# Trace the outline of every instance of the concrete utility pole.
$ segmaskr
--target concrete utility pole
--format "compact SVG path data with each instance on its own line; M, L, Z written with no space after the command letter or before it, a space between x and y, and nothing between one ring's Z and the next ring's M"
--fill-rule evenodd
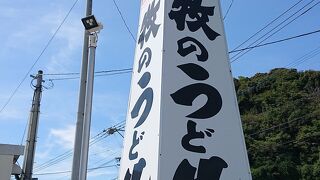
M88 67L87 82L86 94L85 109L84 119L83 126L83 131L81 147L82 147L80 163L80 171L79 180L86 180L87 174L88 154L89 150L90 132L91 117L92 111L92 106L93 88L94 80L95 58L95 53L97 45L97 33L94 33L89 35L89 53L90 55Z
M77 118L75 137L74 150L73 159L72 170L72 174L71 179L74 180L78 180L79 178L80 156L81 158L81 146L83 127L84 111L85 105L86 83L88 64L88 54L89 48L88 49L89 39L89 32L85 30L84 35L83 53L82 58L81 72L80 83L79 100ZM88 16L92 15L92 0L87 0L86 3L86 16Z
M39 70L37 75L36 76L32 76L37 82L37 83L35 87L33 99L32 104L29 121L28 134L25 149L24 161L23 165L22 180L32 180L33 167L36 144L37 134L37 133L40 109L40 105L42 90L43 75L43 71Z

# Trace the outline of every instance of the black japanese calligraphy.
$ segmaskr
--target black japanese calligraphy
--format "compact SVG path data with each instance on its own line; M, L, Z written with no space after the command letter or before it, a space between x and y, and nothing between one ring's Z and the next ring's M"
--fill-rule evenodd
M150 48L148 47L146 48L145 48L140 57L138 67L138 73L140 73L144 64L145 64L145 67L148 67L150 63L152 56L152 52Z
M209 72L201 64L209 59L209 53L204 45L198 40L192 37L187 36L178 40L177 43L178 47L177 52L181 57L185 57L193 53L197 59L192 63L184 63L176 66L181 70L192 80L201 81L197 83L193 82L182 87L170 95L175 103L181 105L194 107L194 101L200 96L204 95L206 99L202 106L198 107L185 117L200 120L206 120L218 114L222 107L222 98L220 93L215 87L210 84L206 84L206 80L210 78ZM211 18L216 19L214 16L215 6L202 5L202 0L173 0L172 7L168 15L170 19L174 21L178 31L185 31L186 27L190 32L195 32L201 29L205 35L209 40L213 41L221 35L215 31L210 27L213 23L209 22ZM188 159L184 159L177 168L173 180L219 180L221 174L223 169L228 167L227 163L221 158L213 155L210 159L200 159L198 167L194 167L189 163ZM197 130L197 122L192 120L188 120L187 125L187 134L184 135L181 140L181 144L184 149L190 152L197 153L203 153L203 156L208 157L206 146L202 144L200 140L206 137L214 137L215 130L210 128L205 128L205 130Z
M190 144L190 141L196 139L204 139L205 137L205 136L204 132L201 131L199 132L196 131L196 127L197 123L191 120L189 120L187 124L187 132L188 132L182 139L181 143L184 148L185 149L192 152L201 153L206 153L206 148L203 146L197 146ZM214 132L214 130L212 129L206 129L205 132L208 137L212 137L212 135Z
M186 64L178 65L177 67L180 69L191 78L195 80L201 80L201 81L205 80L209 78L209 74L207 70L200 66L196 64L192 63L190 63Z
M132 144L129 151L129 159L132 160L137 158L138 156L138 152L133 153L133 149L139 144L139 138L135 137L137 136L137 131L134 131L133 139L132 140Z
M186 158L180 164L177 169L173 178L173 180L219 180L223 169L228 167L228 165L224 160L219 157L214 156L209 159L200 159L199 165L198 168L193 167ZM197 177L195 177L196 173L197 170Z
M201 83L195 83L182 88L175 92L175 93L171 94L171 96L175 103L186 106L192 106L193 101L199 96L203 94L207 96L207 101L204 106L203 106L194 112L186 116L186 117L198 119L206 119L215 116L220 110L222 106L222 99L220 94L218 90L215 88L207 84Z
M194 32L202 28L202 29L206 35L210 40L215 40L220 34L211 29L207 23L209 22L209 16L213 16L214 14L214 6L212 7L207 7L200 5L202 4L202 0L174 0L174 1L172 5L172 9L169 13L169 18L175 21L177 25L177 29L181 31L185 29L185 23L186 23L190 31ZM193 21L186 21L187 15Z
M151 109L153 102L153 89L149 87L150 88L146 88L139 98L131 112L131 118L133 119L139 116L139 112L143 104L143 102L146 102L146 104L143 111L141 116L140 117L138 121L134 127L135 128L139 127L140 125L144 123L144 122L147 118L151 110Z
M151 78L151 74L149 72L145 72L142 76L138 82L139 86L143 89L149 84Z
M132 144L129 151L129 159L132 160L136 159L138 156L138 152L133 153L134 148L139 144L142 139L143 141L143 137L145 133L146 132L142 132L140 136L137 139L137 133L139 132L135 131L134 132L133 138L132 140Z
M159 10L160 4L160 0L159 0L157 4L155 6L155 1L151 2L153 3L149 5L148 10L145 14L143 20L141 27L140 34L138 41L138 44L140 44L140 50L143 46L145 44L143 43L148 41L151 34L152 32L153 37L156 37L157 34L160 26L160 24L156 24L155 22L157 18L157 11Z
M130 172L129 168L128 168L124 178L124 180L141 180L141 176L144 168L146 167L146 162L144 158L141 158L138 163L135 164L133 170L132 175Z
M183 57L184 57L195 51L197 51L197 48L198 47L199 47L201 53L197 55L196 54L198 61L206 61L208 58L208 52L204 46L197 40L191 37L185 37L177 41L178 47L178 48L177 52ZM188 43L186 42L191 42L195 43L187 47L184 47L184 44ZM195 44L197 46L196 48Z

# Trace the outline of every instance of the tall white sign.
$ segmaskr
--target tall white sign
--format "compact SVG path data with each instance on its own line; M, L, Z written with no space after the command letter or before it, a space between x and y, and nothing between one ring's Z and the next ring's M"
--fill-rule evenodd
M223 26L219 0L141 0L140 21L132 80L127 119L123 154L121 160L119 180L250 180L251 176L238 107L229 62L225 35Z

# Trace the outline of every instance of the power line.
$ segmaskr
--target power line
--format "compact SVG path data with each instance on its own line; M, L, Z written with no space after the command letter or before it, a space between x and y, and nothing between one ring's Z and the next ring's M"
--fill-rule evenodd
M319 30L314 31L298 35L282 39L266 43L254 46L251 46L246 48L229 51L229 54L236 53L234 52L239 52L250 49L254 49L260 47L278 43L294 39L310 35L320 32L320 28ZM98 74L94 76L106 76L119 74L123 74L131 72L133 68L123 68L121 69L106 70L96 71L95 74ZM52 76L64 76L75 75L79 75L81 73L74 72L71 72L67 73L48 73L43 75ZM70 80L79 79L79 77L78 76L76 77L55 78L50 78L49 80L53 81L56 80ZM105 73L110 73L108 74L103 74ZM103 75L98 75L101 74Z
M242 45L246 43L256 36L261 32L264 30L280 18L296 6L304 0L301 0L299 1L293 5L284 12L277 17L262 28L256 32L256 33L252 35L246 40L240 44L231 51L233 51L237 49L242 46Z
M40 171L47 168L60 162L72 156L72 150L69 150L43 163L36 167L35 166L35 171ZM92 142L97 142L97 138L98 140L102 140L103 139L104 131L100 133L92 138L91 139L90 145L92 145Z
M71 157L72 156L72 152L74 151L70 150L66 152L61 155L57 156L57 157L50 160L37 167L35 170L38 172L39 171L41 171L47 168L57 164ZM91 138L90 146L91 146L99 142L105 138L109 136L110 135L105 135L107 136L103 136L93 140Z
M252 49L278 43L290 40L295 39L302 37L311 35L320 32L320 29L314 31L286 38L258 45L240 49L229 51L229 55L230 54L243 51L245 50ZM96 71L95 74L101 74L103 75L94 75L97 76L105 76L119 74L127 73L132 72L132 69L134 68L124 68L122 69L104 70L100 71ZM78 75L81 73L74 72L71 72L67 73L48 73L43 75L52 76L65 76L74 75ZM51 80L68 80L77 79L80 77L67 77L65 78L58 78L48 79ZM110 73L112 74L104 74L105 73ZM114 72L120 72L118 73L113 73Z
M21 139L20 145L24 144L23 143L24 137L25 139L26 132L28 125L28 121L27 121L24 129L22 138Z
M270 33L274 30L276 29L288 20L294 16L299 12L316 0L312 0L312 1L308 3L308 4L301 8L289 17L287 18L275 27L266 33L258 39L249 45L250 46L256 43L259 45L274 35L287 26L296 20L300 17L305 14L320 3L320 1L309 8L287 23L271 34L272 35L266 36ZM244 51L242 51L238 53L232 57L231 58L232 61L230 62L232 63L236 61L243 56L252 50L253 49L248 49L246 52L242 53ZM267 36L265 39L261 40L263 37ZM261 42L258 42L259 41Z
M285 66L286 68L298 66L300 64L314 57L320 53L320 46L315 49L307 53L295 60L291 62Z
M98 74L94 75L95 77L108 76L123 74L131 73L133 71L131 70L129 71L117 72L105 74ZM67 80L72 80L81 78L79 77L66 77L64 78L55 78L49 79L47 80L52 81Z
M290 37L278 40L266 43L254 46L251 46L249 47L236 50L230 51L229 54L237 52L240 52L245 50L252 49L264 46L278 43L294 39L310 35L317 33L319 33L320 31L320 29L318 30L307 33L302 34Z
M63 25L70 14L79 0L75 0L75 1L70 9L58 27L52 36L44 47L41 52L32 65L27 72L18 85L14 90L8 99L2 107L0 111L0 115L9 103L13 97L17 92L18 90L26 79L34 67L40 59L46 50L49 46L56 35L59 31L62 26Z
M312 0L312 1L308 3L294 13L290 16L281 22L273 28L267 32L259 38L250 44L248 45L251 46L256 43L258 45L265 41L265 40L269 38L287 26L300 17L308 11L311 9L307 9L307 10L303 12L288 23L281 27L280 26L285 23L290 19L293 17L305 8L311 4L311 3L316 0ZM232 59L237 58L234 60L230 62L233 62L235 61L250 51L252 50L250 49L242 54L241 54L242 52L237 53L237 54L230 58ZM271 35L264 39L263 38L270 34L270 33L278 28L279 27L281 28L277 30L278 31L272 33ZM262 39L264 40L261 40ZM239 55L241 56L238 56Z
M309 68L313 68L316 67L317 65L320 65L320 64L318 64L319 63L319 61L313 61L313 62L309 62L309 63L305 64L306 67L308 67L308 66L314 66L314 67L309 67ZM316 55L319 55L319 53L317 53ZM312 57L313 58L313 57ZM311 59L311 58L310 58ZM315 66L314 65L315 65Z
M62 161L66 159L67 159L72 156L72 150L73 149L69 150L43 163L36 167L35 168L35 169L37 172L47 168L61 162ZM93 137L91 138L90 145L91 146L99 142L103 139L111 135L112 134L108 134L108 129L112 128L116 128L120 129L124 128L124 122L126 121L122 121L113 126L103 130L103 131L99 133Z
M107 163L108 164L114 161L115 161L116 158L111 158L113 159L106 161L108 162L103 163L98 166L93 168L89 168L87 169L88 173L90 173L96 170L101 169L105 167L108 167ZM94 163L95 164L96 164L104 160L103 158L102 160L100 160ZM116 165L111 165L112 168L113 166L116 167L118 166L118 164ZM63 177L69 177L71 174L67 175ZM64 171L62 172L66 173L70 173L71 171L66 172ZM112 156L116 154L117 153L114 153L109 156ZM56 175L56 172L52 172L50 173L55 173Z
M108 76L122 74L131 73L132 71L131 69L130 71L118 72L106 74L103 74L95 75L96 77L103 76Z
M38 176L47 175L51 175L62 174L69 173L72 171L70 170L68 171L61 171L53 172L49 172L34 174L34 175ZM103 166L92 168L88 168L87 171L92 171L94 170L108 168L113 167L117 167L117 165L105 165L107 166Z
M225 20L234 2L234 0L232 0L227 10L225 16L224 14L223 20Z
M302 120L303 117L299 117L299 118L294 119L290 121L283 123L267 128L254 133L248 134L248 136L252 137L252 136L265 132L272 130L285 125L288 124L299 121L303 120L301 121L306 122L311 121L311 119L305 120L306 119Z
M272 146L273 147L283 146L291 143L293 144L297 144L307 142L308 138L310 138L315 137L320 135L316 134L302 138L298 140L293 140L287 141L283 143L279 143L267 145L263 145L258 148L264 147L264 148ZM255 149L251 150L249 149L248 151L249 153ZM316 143L317 144L320 142Z
M45 73L42 75L51 76L62 76L75 75L79 75L80 73L75 72L71 72L69 73Z
M106 70L96 71L95 74L105 73L118 72L130 70L132 70L132 68L121 68L123 69L118 69ZM44 74L42 75L53 76L63 76L74 75L78 75L81 73L75 72L71 72L67 73L50 73Z
M136 41L136 40L133 34L127 24L122 14L122 13L119 8L115 0L113 0L113 2L122 20L127 30L131 36L134 41L135 43Z
M124 69L120 69L108 70L98 71L94 72L97 74L104 73L116 72L125 71L132 71L132 68L122 68Z

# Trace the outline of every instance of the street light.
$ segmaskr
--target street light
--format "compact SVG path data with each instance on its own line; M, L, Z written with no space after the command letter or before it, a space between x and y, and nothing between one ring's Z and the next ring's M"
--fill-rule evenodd
M91 15L81 19L82 22L86 30L90 32L91 33L96 33L100 31L102 28L103 30L103 25L100 23L98 23L94 15Z
M90 32L89 37L89 45L88 43L89 52L87 74L87 78L85 98L84 117L81 139L81 144L77 144L81 147L80 153L79 174L79 180L86 180L87 173L88 159L89 145L90 133L90 129L92 109L93 86L94 82L95 57L95 53L97 45L98 34L103 27L102 23L98 23L94 16L95 15L91 15L81 19L86 31Z

